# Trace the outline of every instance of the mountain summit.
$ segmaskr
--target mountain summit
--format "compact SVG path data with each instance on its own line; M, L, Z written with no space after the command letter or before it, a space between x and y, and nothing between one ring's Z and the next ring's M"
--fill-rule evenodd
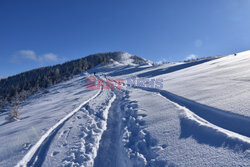
M141 64L139 65L146 64L151 64L150 61L147 60L138 56L130 54L131 53L123 52L118 52L116 53L117 55L116 61L122 64L129 65L136 65Z

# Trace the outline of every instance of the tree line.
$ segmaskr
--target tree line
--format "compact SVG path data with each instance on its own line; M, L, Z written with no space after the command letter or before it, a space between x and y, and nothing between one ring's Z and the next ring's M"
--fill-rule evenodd
M31 95L37 92L47 88L58 83L71 79L73 76L83 72L96 66L101 63L106 63L110 61L110 59L117 60L122 52L109 52L107 53L101 53L90 55L86 57L79 59L52 66L44 67L32 70L25 72L0 80L0 109L1 109L8 105L18 105L24 100Z

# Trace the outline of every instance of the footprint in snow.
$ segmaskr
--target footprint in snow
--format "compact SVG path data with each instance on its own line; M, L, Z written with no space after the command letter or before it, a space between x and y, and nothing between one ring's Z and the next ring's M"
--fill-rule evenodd
M28 150L31 146L31 144L29 143L25 143L23 146L24 151L25 150Z
M164 144L161 146L163 149L167 147L167 146L168 145Z
M52 156L54 156L58 154L59 152L58 151L54 151L52 154Z
M138 114L138 118L139 116L142 117L146 117L148 115L144 114Z

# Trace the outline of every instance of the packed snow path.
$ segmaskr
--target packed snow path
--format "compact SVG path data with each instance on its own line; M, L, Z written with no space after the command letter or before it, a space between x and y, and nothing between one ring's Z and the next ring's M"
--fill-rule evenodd
M125 153L124 152L122 141L122 114L121 107L123 103L122 100L123 96L123 93L118 91L113 91L115 92L117 97L115 101L113 103L109 111L109 114L107 124L107 129L103 134L102 138L100 142L100 145L97 156L95 160L94 165L96 167L101 167L99 166L106 167L115 167L119 166L120 167L124 167L128 166L128 159Z

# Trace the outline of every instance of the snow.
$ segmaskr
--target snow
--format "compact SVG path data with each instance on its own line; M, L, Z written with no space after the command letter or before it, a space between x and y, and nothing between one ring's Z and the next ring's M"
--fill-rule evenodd
M249 102L250 78L250 50L236 55L229 55L221 58L207 59L183 63L176 63L153 66L149 63L142 65L134 64L131 53L122 53L119 60L100 65L66 82L56 85L49 89L47 94L41 92L29 98L20 108L20 115L22 119L11 122L6 122L7 113L1 113L0 118L0 166L93 166L97 167L114 166L155 166L159 167L168 166L250 166L250 106ZM94 71L99 78L124 79L123 89L100 89L90 90L86 89L86 77L93 76ZM142 79L163 79L163 88L147 87ZM140 85L128 87L125 80L132 77L140 78Z
M29 162L30 164L31 159L34 157L35 160L36 158L36 161L39 161L37 154L35 158L34 155L38 150L38 149L42 147L42 145L46 139L48 139L57 129L58 128L67 121L70 117L77 112L87 103L91 100L95 98L101 92L98 92L98 93L82 103L76 108L71 112L61 119L53 126L49 129L47 130L45 134L41 136L41 137L38 141L26 154L23 158L17 165L17 167L22 166L26 166ZM106 110L105 115L107 115L107 111Z
M247 116L250 116L250 103L247 103L249 96L250 87L249 83L250 73L250 56L249 52L246 52L237 54L237 56L231 55L218 59L211 61L195 66L177 71L173 73L164 74L156 77L164 78L164 89L183 97L187 98L206 105L221 109L225 111L236 113Z
M95 157L97 156L97 151L99 147L99 143L101 139L102 133L106 130L107 126L107 120L108 112L113 102L116 98L114 93L111 98L110 92L105 93L101 92L103 93L89 100L86 106L81 106L81 112L78 113L67 126L69 130L66 132L64 127L55 137L55 139L52 143L53 147L48 150L48 154L53 156L49 156L45 159L44 164L46 166L56 166L58 162L62 162L62 166L81 166L82 164L85 166L93 166ZM92 101L95 99L99 99L97 105ZM96 108L98 108L99 112L95 112ZM62 137L67 133L66 138ZM66 153L60 151L64 149ZM73 138L78 135L80 137ZM69 140L68 138L72 138Z
M156 156L154 162L164 165L154 165L158 166L199 166L248 166L250 162L249 158L246 159L247 153L240 150L236 151L234 147L230 148L225 146L227 141L226 137L214 135L214 131L210 132L210 130L199 126L194 126L193 121L189 123L190 119L185 119L183 108L180 108L175 104L156 93L150 92L140 89L131 90L130 97L131 101L137 101L138 115L143 115L144 125L140 127L150 134L152 139L156 139L157 143L150 148L153 153L150 154Z
M20 107L20 114L21 120L10 123L6 122L5 118L7 117L8 113L1 114L0 119L0 139L1 143L0 148L0 166L14 166L22 159L25 154L41 137L44 134L61 119L64 117L76 108L84 101L85 101L94 95L99 90L86 90L85 75L76 77L70 81L62 83L53 87L49 89L50 93L46 94L42 92L31 97Z
M132 55L128 53L123 53L120 55L120 59L117 61L124 64L133 64L133 59L131 59Z

